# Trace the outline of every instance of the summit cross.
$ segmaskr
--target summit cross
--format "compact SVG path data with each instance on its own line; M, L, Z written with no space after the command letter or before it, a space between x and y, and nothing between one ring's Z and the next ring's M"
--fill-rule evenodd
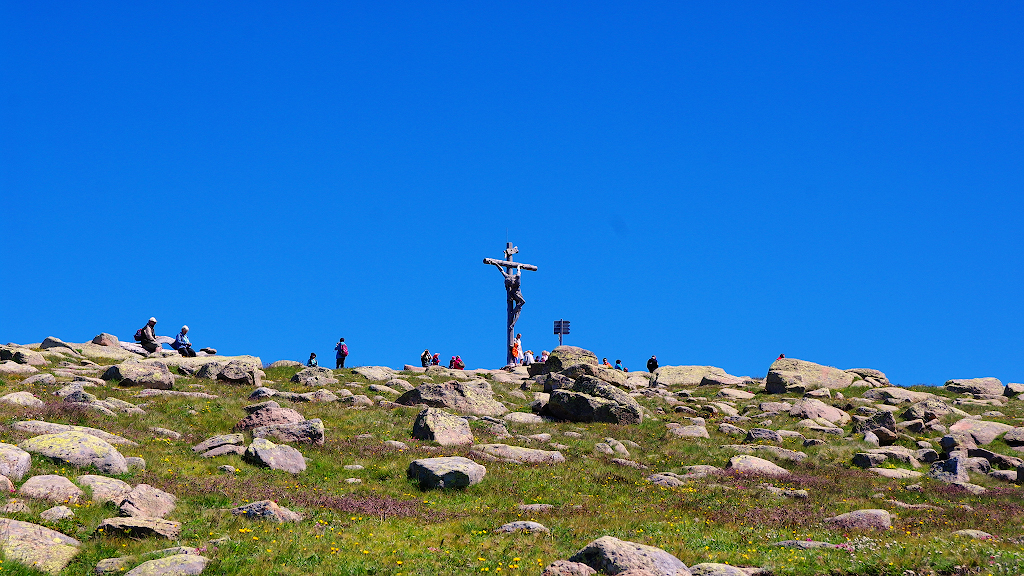
M521 270L538 271L537 266L513 261L513 255L518 253L518 247L513 246L512 242L508 242L504 251L505 260L498 260L490 258L483 259L483 263L495 266L503 276L507 295L507 333L506 362L510 365L513 361L512 350L515 333L515 325L519 318L522 308L525 303L521 290Z

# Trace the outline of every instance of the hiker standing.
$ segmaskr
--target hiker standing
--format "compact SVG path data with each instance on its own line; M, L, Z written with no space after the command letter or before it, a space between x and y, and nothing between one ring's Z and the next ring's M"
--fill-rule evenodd
M658 369L659 365L656 356L652 355L652 356L647 363L647 367L650 373L654 373Z
M345 344L345 340L342 336L339 341L335 348L336 352L336 369L344 368L346 358L349 353L347 345Z

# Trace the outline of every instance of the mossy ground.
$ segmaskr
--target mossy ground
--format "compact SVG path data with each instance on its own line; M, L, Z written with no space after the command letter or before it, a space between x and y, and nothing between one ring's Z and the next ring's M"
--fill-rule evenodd
M868 446L824 435L827 445L805 448L792 442L785 447L805 450L809 458L798 464L779 462L794 473L785 480L728 476L697 481L683 488L665 489L646 482L648 474L702 463L723 467L734 453L719 447L739 441L717 432L718 415L707 417L711 439L681 439L665 436L665 422L687 420L656 399L639 399L652 413L663 407L667 413L637 426L561 423L507 425L512 434L552 433L552 441L565 444L566 463L549 467L488 463L484 482L461 491L422 491L405 477L412 459L443 455L466 455L467 448L439 448L409 438L416 408L351 408L344 404L280 403L326 423L327 441L323 447L299 446L310 462L306 471L296 476L256 468L233 456L204 460L190 448L209 436L225 433L243 416L249 390L212 381L181 378L174 389L200 390L219 396L215 399L169 397L133 398L137 390L108 385L88 391L144 404L147 415L110 417L61 405L51 393L55 387L29 386L48 405L40 410L2 406L0 442L16 443L26 437L6 425L28 418L96 427L135 440L139 446L121 448L124 455L145 457L149 469L119 476L131 484L148 483L177 495L178 507L169 517L184 524L180 541L127 539L95 532L102 518L118 515L114 505L72 504L77 517L55 523L42 522L37 514L54 503L28 501L32 513L9 516L46 525L83 541L82 552L63 573L90 575L98 560L179 545L206 547L209 575L538 574L547 563L567 558L592 539L606 535L661 547L690 565L706 561L763 567L778 575L859 574L1024 574L1024 551L1016 539L1024 535L1024 495L1020 488L976 475L974 481L991 489L978 497L930 480L887 480L850 466L852 454ZM849 534L826 529L823 518L862 508L884 508L898 515L893 529L883 533ZM222 509L268 498L307 516L302 523L280 525L243 520L223 513ZM605 436L636 442L631 458L649 467L646 471L619 466L593 449ZM493 534L506 521L535 519L551 529L551 535ZM779 540L806 538L850 545L844 549L796 551L768 545ZM34 456L31 474L59 473L71 478L95 471L71 468ZM810 491L807 500L780 499L756 488L762 482ZM299 392L309 391L287 381L297 368L267 369L269 387ZM343 387L372 396L366 380L346 369L336 371ZM955 537L951 532L965 528L984 529L1000 539L984 542ZM944 511L899 510L875 494L905 502L934 504ZM1022 401L1015 400L1000 410L1007 416L993 419L1021 426ZM528 401L515 396L507 385L494 384L497 397L527 411ZM519 504L554 504L551 514L521 514ZM24 389L20 377L7 376L0 384L0 395ZM0 575L36 573L7 560L0 563ZM184 434L179 441L154 436L149 427L165 427ZM485 421L471 424L479 442L499 441L489 434ZM792 428L794 420L785 415L773 418L772 428ZM383 440L405 441L408 452L383 447ZM990 448L1009 454L1017 454L997 440ZM696 388L695 396L711 396L718 388ZM239 469L229 476L216 469L226 463ZM904 489L910 483L921 483L921 493ZM347 464L362 464L363 470L345 470ZM990 408L970 407L967 411L978 414ZM373 434L372 440L355 439L360 434ZM361 478L362 484L346 483L347 478ZM581 439L562 434L569 431L581 433ZM760 395L754 402L780 397Z

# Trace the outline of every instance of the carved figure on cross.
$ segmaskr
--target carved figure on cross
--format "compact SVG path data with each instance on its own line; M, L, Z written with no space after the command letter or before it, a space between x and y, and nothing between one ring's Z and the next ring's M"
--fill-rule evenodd
M507 363L512 364L512 347L515 331L515 325L518 320L525 302L521 289L522 271L527 270L537 271L537 266L512 261L512 256L518 253L518 247L513 246L511 242L508 242L504 251L505 260L497 260L486 257L482 262L495 266L503 276L507 295Z

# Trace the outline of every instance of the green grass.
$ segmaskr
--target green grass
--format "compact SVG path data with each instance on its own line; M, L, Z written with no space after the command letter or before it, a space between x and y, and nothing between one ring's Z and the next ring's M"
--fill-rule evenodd
M97 506L85 501L73 507L77 517L54 524L39 520L38 513L54 504L28 500L32 512L11 517L42 524L82 540L82 551L64 573L85 576L102 558L140 554L174 545L207 546L209 575L536 574L551 561L567 558L588 542L605 534L666 549L689 565L705 562L764 567L779 575L860 574L1024 574L1022 548L1012 540L1024 535L1024 505L1020 488L975 475L991 491L978 497L926 479L915 481L890 481L850 466L850 457L868 445L825 436L828 445L806 448L793 441L783 445L809 454L802 464L779 462L794 473L784 480L729 477L707 478L673 490L649 484L645 476L658 471L681 472L686 465L709 464L724 467L732 453L719 446L743 441L716 432L722 416L706 416L711 440L666 437L665 421L687 421L658 399L639 399L652 413L663 407L665 414L637 426L567 423L507 426L513 434L552 433L552 441L567 445L565 464L539 467L489 462L484 482L461 491L422 491L405 477L409 462L415 458L467 454L467 448L439 448L409 438L416 408L349 408L346 404L279 403L325 423L328 441L321 447L300 446L310 465L297 476L255 468L234 456L203 460L190 447L209 436L228 432L243 415L249 389L182 377L174 388L215 393L218 399L155 397L144 399L147 415L110 417L56 406L52 387L34 386L33 393L51 404L40 411L3 406L2 424L30 418L92 426L138 441L140 446L121 449L126 456L143 456L149 469L120 476L130 484L148 483L176 494L179 505L169 518L183 523L181 542L151 539L135 540L96 534L96 525L117 512L112 505ZM846 534L824 528L823 518L861 508L885 508L898 515L893 529L884 533ZM238 519L220 510L268 497L307 516L300 524L275 525ZM650 467L645 471L618 466L592 448L606 436L636 442L631 458ZM850 544L850 549L793 551L768 545L774 541L807 538ZM551 535L493 534L495 528L520 518L538 521L551 529ZM756 488L762 482L809 490L807 500L778 499ZM70 478L89 472L34 457L31 474L60 473ZM297 368L266 369L271 388L300 392L309 390L287 381ZM997 535L999 542L980 542L953 537L952 531L974 527ZM353 393L374 396L364 378L340 369L338 389L354 381ZM945 508L940 512L896 509L875 494L909 503L928 503ZM110 385L88 391L140 403L133 390ZM1016 399L1000 410L1007 416L994 419L1020 426L1024 411ZM550 514L525 515L516 508L525 503L549 503L556 507ZM526 412L529 401L509 395L509 386L494 384L497 396ZM471 425L478 442L521 442L490 437L486 421ZM18 376L0 379L0 395L23 389ZM184 434L180 441L156 437L147 428L166 427ZM16 443L26 436L2 426L0 442ZM0 574L35 574L5 559ZM767 427L794 429L795 419L781 414ZM405 441L409 451L385 449L383 440ZM1018 454L999 440L987 448L1009 454ZM695 397L710 398L718 389L694 389ZM231 476L216 470L225 463L240 470ZM920 493L904 489L916 481L924 487ZM964 410L978 414L991 408L969 406ZM779 397L759 394L752 404ZM361 464L362 471L344 470L346 464ZM355 436L372 433L372 441L355 440ZM563 435L566 431L581 432L582 439ZM942 389L925 391L948 396ZM414 385L422 380L404 375Z

